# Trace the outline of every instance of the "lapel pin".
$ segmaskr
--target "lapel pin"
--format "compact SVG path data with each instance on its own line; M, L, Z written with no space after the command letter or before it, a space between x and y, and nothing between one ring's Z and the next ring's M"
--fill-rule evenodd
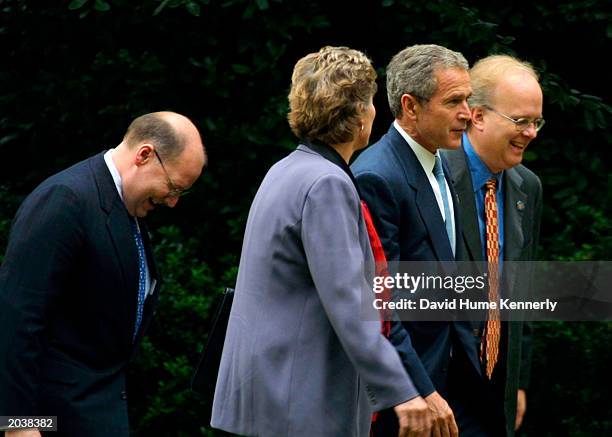
M516 206L519 211L523 211L525 208L525 204L524 202L519 200L518 202L517 200Z

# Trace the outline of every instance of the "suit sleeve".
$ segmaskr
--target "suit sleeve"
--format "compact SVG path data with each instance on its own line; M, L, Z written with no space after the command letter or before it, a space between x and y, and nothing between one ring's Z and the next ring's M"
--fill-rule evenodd
M399 235L400 231L400 207L387 181L379 175L373 172L364 172L355 176L361 193L369 208L384 249L388 261L400 261ZM425 368L412 344L410 335L394 314L391 332L389 339L399 354L406 370L411 377L421 396L426 396L434 392L435 388Z
M531 322L525 321L523 327L523 332L521 348L521 358L519 378L519 388L523 389L527 389L529 385L532 351L532 344L533 326ZM543 201L543 197L541 180L535 175L534 211L533 222L533 235L532 246L529 260L534 261L538 260L538 253L539 239ZM533 287L533 277L530 282L530 286Z
M394 196L393 191L385 179L372 172L367 172L356 175L356 180L363 198L367 204L370 211L376 228L384 248L386 257L388 261L400 261L400 256L399 237L400 207Z
M65 186L50 186L36 190L24 201L13 222L6 254L0 273L0 349L0 415L36 415L39 362L46 320L49 315L49 309L62 290L65 282L69 277L69 269L73 266L81 231L77 217L78 203L74 194Z
M359 230L360 210L359 200L352 184L346 177L331 174L318 179L310 189L303 208L301 237L309 269L315 286L327 316L346 353L364 382L372 408L378 410L395 406L419 395L403 368L397 353L380 332L380 324L376 310L369 304L365 303L363 299L373 299L372 285L366 276L366 256L361 247Z

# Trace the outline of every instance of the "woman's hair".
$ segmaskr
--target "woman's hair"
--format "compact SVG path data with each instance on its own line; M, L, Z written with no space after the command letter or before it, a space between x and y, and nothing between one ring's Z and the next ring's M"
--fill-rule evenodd
M333 47L327 46L314 53L308 54L297 62L293 71L291 89L288 97L290 108L288 119L292 131L299 139L318 140L327 144L337 144L351 141L355 131L359 124L359 117L366 109L376 91L376 73L369 59L362 52L344 47Z

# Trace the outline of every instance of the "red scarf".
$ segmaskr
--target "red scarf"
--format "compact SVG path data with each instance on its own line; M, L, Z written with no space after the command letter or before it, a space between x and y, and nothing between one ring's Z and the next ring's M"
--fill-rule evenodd
M390 276L387 262L383 247L375 227L369 210L365 201L361 200L361 206L375 262L375 275L379 277L384 276ZM391 320L392 311L386 308L379 310L381 317L381 331L384 336L388 338L390 334L391 326ZM391 301L391 290L386 287L380 294L380 298L385 302Z
M382 244L378 235L368 208L366 202L361 199L361 206L375 262L375 276L389 276L388 265ZM391 310L384 308L379 311L381 318L381 333L388 338L391 330ZM380 294L380 298L385 302L391 301L391 290L385 286L383 290ZM372 414L372 424L377 420L378 412Z

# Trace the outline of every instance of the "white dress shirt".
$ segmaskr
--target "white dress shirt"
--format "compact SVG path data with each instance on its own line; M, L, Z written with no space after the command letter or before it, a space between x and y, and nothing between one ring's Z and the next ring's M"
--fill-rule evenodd
M433 173L433 169L435 164L435 156L439 156L439 151L433 154L408 135L395 119L393 125L395 128L406 141L415 154L425 173L428 179L436 199L443 222L445 221L444 206L440 189ZM454 217L454 206L450 188L445 178L444 182L446 186L446 190L448 194L448 200L451 220L452 232L456 239L456 233ZM456 245L451 244L451 248Z
M114 149L109 149L104 155L104 159L107 166L112 177L119 195L122 201L124 201L123 195L122 184L121 176L112 158L112 154L114 151ZM146 277L145 284L145 298L149 296L153 292L154 288L154 282L152 283L150 272L148 266L148 262L146 258L146 251L145 254L145 273ZM134 219L140 233L140 227L137 219L135 217Z

